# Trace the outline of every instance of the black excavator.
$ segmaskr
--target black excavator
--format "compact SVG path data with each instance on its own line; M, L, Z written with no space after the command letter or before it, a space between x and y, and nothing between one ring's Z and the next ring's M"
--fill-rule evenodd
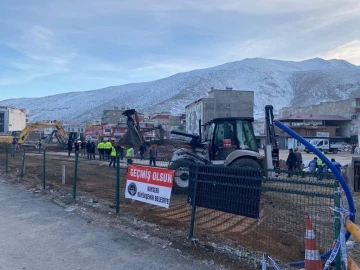
M155 127L149 128L140 128L139 118L136 109L130 109L129 110L125 110L122 114L127 117L127 132L123 135L119 141L119 144L126 147L134 147L149 146L151 142L151 144L162 144L165 136L165 132L161 125ZM149 132L155 130L158 139L149 142L145 141L144 137L144 133Z

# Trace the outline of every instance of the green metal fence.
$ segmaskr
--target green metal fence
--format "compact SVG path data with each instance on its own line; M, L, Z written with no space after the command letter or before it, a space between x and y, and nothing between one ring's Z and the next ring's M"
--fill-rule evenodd
M331 248L338 225L335 221L335 214L330 210L337 202L335 190L339 187L332 174L326 174L321 177L301 172L293 172L289 178L287 171L246 170L241 168L195 165L190 168L190 180L187 192L172 194L170 206L168 209L129 200L124 198L126 182L126 160L118 159L115 168L109 166L109 160L89 159L81 155L76 157L73 153L69 158L66 153L48 151L41 153L35 150L18 153L13 157L5 150L0 153L0 170L16 177L20 181L26 181L38 189L53 188L66 191L75 198L91 198L109 206L108 211L133 214L143 219L181 231L183 239L187 237L196 238L217 250L232 250L239 259L258 262L264 252L284 263L304 259L304 245L305 219L308 214L311 218L320 252L325 252ZM157 167L168 167L170 162L166 160L158 160ZM135 159L134 164L149 165L149 160ZM65 177L66 181L62 182L62 166L66 167ZM182 172L177 170L176 175Z
M300 179L296 174L289 178L287 171L278 171L275 177L265 177L267 173L276 174L272 171L258 170L253 170L238 168L199 165L190 167L190 178L192 191L187 195L192 207L192 213L189 231L189 238L195 237L214 244L220 243L238 247L240 253L248 259L258 259L262 253L266 253L282 262L288 262L304 259L304 246L305 220L306 216L310 216L320 252L328 251L332 246L335 236L334 215L330 208L334 206L335 192L338 187L338 182L327 175L327 179L321 180L313 180L311 175L303 175Z

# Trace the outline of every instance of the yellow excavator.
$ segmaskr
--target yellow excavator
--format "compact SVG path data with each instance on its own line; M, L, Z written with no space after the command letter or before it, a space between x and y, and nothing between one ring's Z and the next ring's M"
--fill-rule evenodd
M11 135L8 135L0 136L0 144L11 144L14 139L16 139L19 145L25 144L24 143L28 137L31 131L35 129L46 128L56 128L58 134L63 138L62 142L59 141L60 144L66 143L65 139L67 136L66 132L63 127L61 123L62 122L55 121L50 123L42 122L37 122L28 124L22 131L14 131L9 134Z

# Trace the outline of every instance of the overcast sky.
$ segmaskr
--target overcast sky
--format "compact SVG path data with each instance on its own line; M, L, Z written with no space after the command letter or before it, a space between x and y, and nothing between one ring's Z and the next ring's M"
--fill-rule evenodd
M0 99L50 95L64 92L89 90L113 85L152 80L168 76L178 72L207 67L252 57L260 57L289 60L301 60L317 57L328 59L341 58L360 66L360 0L183 0L79 0L75 1L57 0L0 0Z

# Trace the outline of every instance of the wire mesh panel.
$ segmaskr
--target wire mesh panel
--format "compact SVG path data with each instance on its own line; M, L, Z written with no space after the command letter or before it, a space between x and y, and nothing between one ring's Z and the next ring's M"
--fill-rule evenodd
M310 216L315 232L320 252L325 252L331 248L334 238L334 216L329 207L334 207L334 190L337 186L337 182L332 179L314 180L304 175L299 179L296 174L288 178L288 172L278 171L275 177L264 177L270 173L275 173L270 171L212 166L193 165L190 169L190 186L195 187L196 194L189 192L188 199L195 208L194 237L202 237L207 241L217 243L226 243L231 246L236 246L240 249L247 249L247 256L257 258L263 253L267 253L283 262L289 262L304 259L304 244L305 222L306 216Z

